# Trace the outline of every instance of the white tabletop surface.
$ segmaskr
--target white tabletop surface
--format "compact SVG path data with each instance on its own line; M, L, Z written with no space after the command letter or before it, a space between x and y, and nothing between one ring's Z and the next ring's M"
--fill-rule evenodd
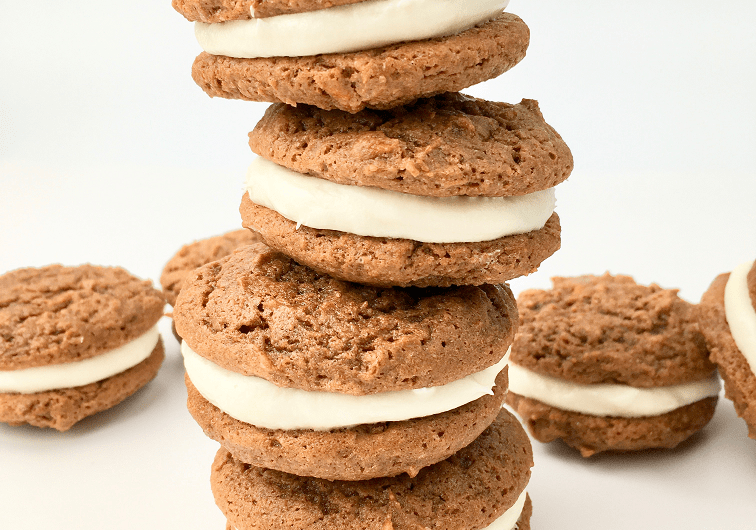
M524 97L539 99L544 116L565 138L575 156L575 172L556 192L563 229L562 249L533 275L512 282L513 291L548 286L550 276L610 272L632 274L640 282L679 288L682 297L696 302L714 276L756 256L756 3L746 0L717 3L639 0L629 3L588 0L569 2L512 0L509 10L520 15L531 27L531 45L526 59L509 73L465 92L488 99L515 102ZM4 2L0 26L0 271L51 263L120 265L143 277L157 279L165 262L182 244L237 227L241 182L251 155L245 139L266 105L209 98L190 80L190 64L198 51L191 25L173 11L168 0L115 3L78 0L74 2ZM224 520L213 501L207 477L217 444L205 437L186 411L181 356L166 319L162 322L168 357L156 380L121 405L79 423L67 433L0 425L0 529L223 529ZM561 444L534 444L536 462L529 490L534 502L533 529L652 529L751 530L756 528L756 446L728 400L721 400L712 424L677 450L583 458Z

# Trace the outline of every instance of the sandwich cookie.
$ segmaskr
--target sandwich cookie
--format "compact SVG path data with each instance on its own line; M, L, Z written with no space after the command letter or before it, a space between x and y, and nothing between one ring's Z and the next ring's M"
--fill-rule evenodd
M252 466L240 462L222 448L217 454L211 470L211 485L216 503L228 520L227 529L328 530L363 528L390 530L412 530L422 528L436 528L462 530L529 530L532 507L526 489L533 463L530 442L521 425L509 412L502 410L494 423L472 443L449 458L424 469L415 478L405 475L354 482L325 480L298 476Z
M516 304L507 286L489 286L428 289L383 289L344 282L318 273L261 244L241 248L229 256L196 270L180 293L174 313L177 330L182 337L189 395L187 407L206 433L247 464L333 480L357 480L403 473L416 474L420 468L444 459L471 442L497 415L507 387L505 354L513 338L517 321Z
M353 115L340 111L324 111L311 106L290 107L280 104L272 105L250 135L250 146L259 156L249 168L240 210L244 226L260 233L266 244L321 272L349 281L382 286L435 286L500 283L532 272L560 246L560 226L555 207L554 186L567 178L574 166L570 150L556 131L545 122L536 102L528 99L516 105L484 101L453 92L385 111L365 110Z
M321 2L311 2L308 11L261 18L238 19L209 23L195 21L195 34L203 51L193 63L192 78L208 95L225 98L313 105L323 108L356 112L364 108L387 108L436 94L460 90L502 74L524 58L529 42L529 29L519 17L503 12L508 0L474 0L461 4L455 0L371 0L319 9Z
M733 401L738 415L744 419L748 427L749 437L756 439L756 337L756 262L745 262L730 273L719 275L704 294L699 305L702 329L711 353L711 360L715 363L724 382L725 396Z
M72 267L53 265L42 268L19 269L0 276L0 421L13 425L27 424L65 431L83 418L116 405L155 377L164 357L163 346L156 325L162 314L165 301L160 292L152 288L151 282L138 279L122 269L87 265Z
M509 404L520 414L536 440L547 442L560 438L586 457L607 450L627 451L654 448L672 448L705 426L713 415L720 386L692 305L678 298L676 290L666 290L656 285L638 286L631 277L606 275L554 279L552 290L531 290L520 293L518 304L521 318L520 329L511 350Z

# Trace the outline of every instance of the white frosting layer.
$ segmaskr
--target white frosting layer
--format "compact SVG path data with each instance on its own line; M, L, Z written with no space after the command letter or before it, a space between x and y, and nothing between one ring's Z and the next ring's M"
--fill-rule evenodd
M506 365L506 358L485 370L445 385L421 389L385 392L360 396L279 387L259 377L248 376L227 370L198 355L183 341L181 349L184 356L185 368L190 379L202 396L221 410L240 421L263 428L291 430L298 429L327 430L343 427L388 421L399 421L433 415L451 410L473 401L485 395L491 395L496 376Z
M159 340L159 334L157 325L143 335L132 341L111 351L83 360L53 365L34 367L9 371L0 371L0 392L11 393L36 393L50 390L70 388L84 385L101 380L122 372L138 364L147 358L153 351Z
M505 197L431 197L414 195L372 187L346 185L302 174L276 164L261 157L256 157L248 169L245 187L252 202L270 208L290 220L312 228L336 230L363 236L403 238L432 243L480 242L541 229L552 214L556 203L554 188L521 196Z
M731 334L738 348L747 361L753 373L756 373L756 314L750 296L747 283L747 275L753 265L753 261L739 265L732 271L725 288L725 313Z
M660 415L684 406L718 394L720 390L720 381L716 374L704 380L684 384L652 388L639 388L618 384L596 384L586 385L573 383L552 377L539 374L510 362L509 369L509 391L564 410L599 416L609 416L633 418Z
M482 530L514 530L519 519L522 513L527 496L526 490L523 490L515 503L503 514L490 525Z
M294 57L333 53L343 53L375 48L399 42L426 39L456 34L499 15L508 4L508 0L373 0L302 13L289 14L259 19L239 20L211 24L195 22L195 35L201 47L210 54L241 58L290 56Z

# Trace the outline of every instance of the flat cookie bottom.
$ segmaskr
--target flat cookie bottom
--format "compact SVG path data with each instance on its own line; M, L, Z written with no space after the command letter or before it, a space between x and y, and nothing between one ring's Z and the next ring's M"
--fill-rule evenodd
M527 435L515 417L505 410L501 410L495 422L469 445L447 459L425 468L414 479L405 474L394 477L357 481L332 481L298 476L252 466L237 461L222 447L217 454L211 470L211 486L217 505L232 526L238 530L256 529L261 530L335 530L357 528L408 530L420 528L436 528L469 530L485 528L514 504L529 481L532 462L532 451Z
M47 427L62 431L66 431L83 418L113 407L137 391L155 377L164 359L164 348L161 338L148 358L128 370L97 382L77 387L30 394L8 393L0 393L0 421L13 426L28 424L39 427Z
M451 411L413 420L366 425L328 431L298 430L289 431L264 429L236 420L207 401L196 389L186 375L185 380L188 392L187 408L208 437L217 441L238 460L252 465L302 476L308 476L331 480L364 480L379 477L388 477L406 473L413 478L423 468L443 460L469 444L494 421L503 403L508 383L505 369L497 377L493 395L485 396Z
M506 399L507 403L513 407L522 418L533 437L541 442L547 443L560 438L568 445L579 450L584 458L605 451L633 451L656 448L673 448L706 425L713 416L718 398L713 396L658 416L637 418L626 418L589 415L555 408L538 401L509 392Z
M287 103L294 106L298 103L310 104L325 109L339 109L349 112L356 112L364 108L391 108L417 99L445 92L455 92L502 74L524 58L529 42L529 29L521 19L513 14L504 13L496 19L449 37L402 43L360 52L309 56L242 59L201 53L194 61L191 74L195 82L211 97Z
M502 237L491 241L468 243L424 243L410 240L361 236L337 231L298 226L271 209L253 203L245 192L240 205L243 226L260 233L266 244L321 273L327 274L342 280L377 286L425 287L436 286L495 284L535 272L540 264L561 247L561 229L558 215L554 212L543 228L523 234Z
M729 277L729 273L718 275L703 295L698 308L700 319L700 326L710 351L710 358L718 367L719 372L724 384L725 396L733 402L737 413L747 424L750 438L756 439L756 378L747 361L738 348L729 330L725 314L724 301L725 286Z

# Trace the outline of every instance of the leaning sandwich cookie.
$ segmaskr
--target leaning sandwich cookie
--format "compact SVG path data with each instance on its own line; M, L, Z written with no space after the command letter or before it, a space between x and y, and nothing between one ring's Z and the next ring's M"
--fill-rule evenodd
M708 360L708 351L692 305L679 298L674 290L636 284L630 277L605 275L570 278L553 278L553 289L524 291L517 300L522 323L511 350L509 404L519 413L536 439L547 442L560 438L586 456L609 450L623 451L674 447L705 426L713 415L720 387L714 365Z
M155 377L164 357L163 346L156 325L163 313L165 299L148 281L140 280L122 269L87 265L72 267L52 266L15 270L0 276L0 421L13 425L27 424L65 431L83 418L116 405Z

